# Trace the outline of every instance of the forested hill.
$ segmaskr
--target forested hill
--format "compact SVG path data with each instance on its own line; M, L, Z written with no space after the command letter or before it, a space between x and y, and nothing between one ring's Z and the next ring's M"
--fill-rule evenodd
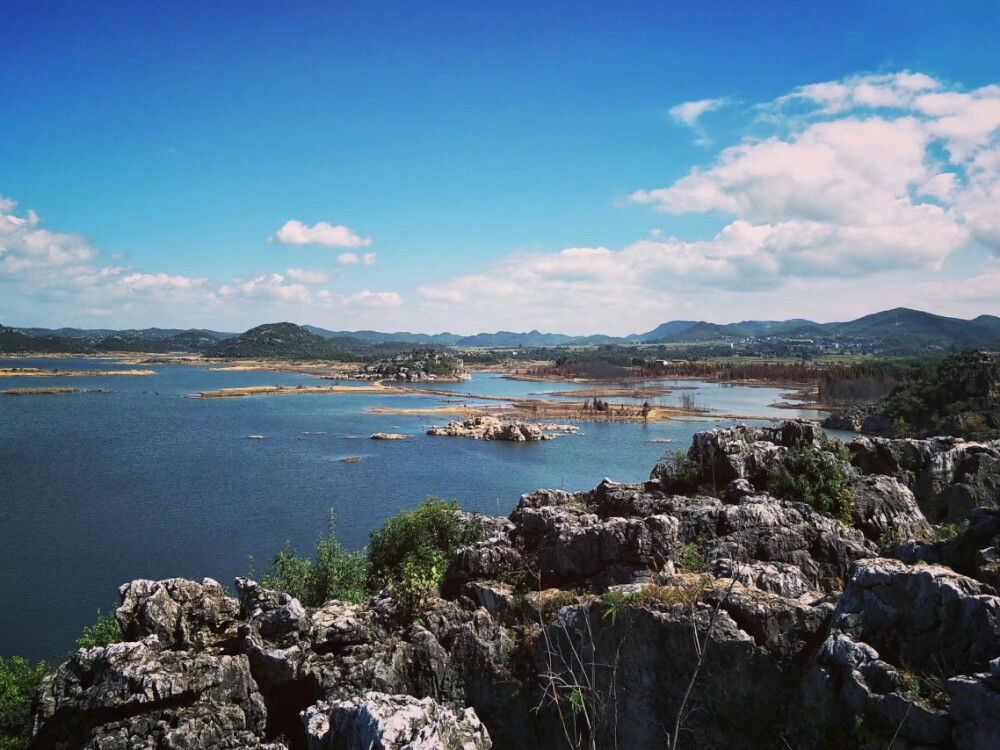
M356 354L385 353L382 349L397 350L415 345L464 348L500 348L684 343L689 344L719 343L736 346L774 345L851 348L863 352L889 354L920 354L930 351L945 354L973 348L1000 350L1000 317L985 314L968 321L905 308L896 308L844 322L819 323L803 319L776 321L747 320L728 324L683 320L666 322L646 332L623 337L600 335L574 336L556 333L499 331L466 336L448 333L426 334L403 332L384 333L372 330L348 331L281 323L263 325L239 335L219 331L148 328L142 330L11 328L0 326L0 353L49 352L82 353L108 351L161 352L179 351L212 353L218 356L285 356L281 351L313 352L306 356L324 356L327 350L338 358L346 351ZM295 326L282 334L277 326ZM230 354L239 350L247 354Z
M217 343L205 351L205 355L214 357L247 359L255 358L296 359L350 359L350 354L329 340L293 323L283 322L262 325L251 329L242 334Z

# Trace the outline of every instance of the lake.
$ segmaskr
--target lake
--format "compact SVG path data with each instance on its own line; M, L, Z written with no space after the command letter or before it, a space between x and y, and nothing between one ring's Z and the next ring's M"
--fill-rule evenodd
M607 476L619 481L642 481L664 453L687 449L693 433L732 421L700 418L663 423L581 423L581 434L541 443L518 444L425 436L426 425L448 417L364 413L373 407L424 408L445 404L445 396L370 393L198 400L184 397L203 390L256 385L328 384L309 376L272 372L237 372L168 364L137 367L155 370L154 376L77 377L0 377L0 388L66 386L107 391L0 398L0 655L60 661L95 613L118 605L117 586L134 578L211 577L231 586L233 577L247 573L250 555L258 573L267 569L267 559L288 541L307 554L334 510L338 536L350 549L364 546L369 531L400 509L414 507L430 494L458 500L464 509L496 515L509 513L521 494L540 488L590 489ZM769 408L768 404L781 400L782 389L683 381L677 385L692 387L657 399L658 403L677 405L681 394L691 394L698 405L718 412L780 417L822 417L823 413ZM478 373L471 382L431 386L462 393L516 397L594 386L516 381ZM109 359L0 359L0 367L35 367L64 370L133 369ZM369 440L377 431L412 433L413 440L393 442Z

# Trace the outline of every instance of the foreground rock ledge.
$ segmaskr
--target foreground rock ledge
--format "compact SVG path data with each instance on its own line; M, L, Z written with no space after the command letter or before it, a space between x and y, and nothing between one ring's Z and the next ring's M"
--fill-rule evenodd
M405 617L388 591L359 606L333 600L315 610L247 579L237 579L235 599L213 580L134 581L121 588L122 605L116 613L130 642L79 651L42 684L32 746L40 748L462 748L567 747L569 743L602 747L661 747L683 709L679 747L795 747L992 748L1000 746L1000 604L995 588L1000 516L989 507L974 507L964 528L943 533L926 522L922 508L941 507L942 497L969 478L937 469L949 448L926 450L903 441L852 444L856 465L844 464L853 503L849 520L839 520L800 501L768 495L767 477L796 445L825 446L822 430L794 421L778 427L713 430L696 436L688 456L696 470L680 477L668 466L658 466L647 483L621 484L606 480L589 492L540 491L523 496L509 518L490 520L491 539L462 551L451 563L439 594ZM927 471L942 481L913 491ZM960 570L917 560L952 561Z

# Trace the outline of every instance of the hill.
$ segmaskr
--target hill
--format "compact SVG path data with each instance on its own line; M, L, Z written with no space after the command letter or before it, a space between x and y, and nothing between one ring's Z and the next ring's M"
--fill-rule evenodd
M30 336L15 328L11 328L0 325L0 352L15 354L40 353L92 353L93 349L84 342L50 336Z
M331 341L298 325L287 322L260 325L242 334L219 342L205 350L206 356L226 358L254 359L261 358L290 359L350 359L351 355Z

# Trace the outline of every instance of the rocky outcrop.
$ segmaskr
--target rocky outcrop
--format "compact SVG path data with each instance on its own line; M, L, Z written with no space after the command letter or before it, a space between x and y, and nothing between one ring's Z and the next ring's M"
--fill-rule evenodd
M846 445L852 454L852 462L867 474L880 474L895 477L912 490L925 516L936 523L957 522L968 518L974 508L1000 509L1000 440L984 443L966 442L958 438L943 437L920 440L858 437Z
M170 650L152 634L140 641L114 644L107 647L80 650L43 683L40 693L33 746L40 748L92 748L129 750L134 747L167 747L261 748L269 746L263 740L266 709L245 656Z
M872 435L893 436L895 431L892 423L892 419L881 413L875 403L865 405L853 405L840 412L832 414L824 420L821 425L825 428L857 432Z
M304 711L303 720L307 729L308 750L488 750L492 744L485 729L471 707L457 713L441 706L429 698L419 700L410 696L368 692L364 696L331 704L320 702Z
M505 420L490 416L478 416L464 421L452 421L443 427L433 427L426 431L428 435L436 436L465 437L475 439L517 442L533 442L554 439L560 435L576 433L579 428L572 425L544 424Z
M742 425L726 429L716 429L696 434L687 456L699 470L700 482L716 491L726 487L734 479L747 479L758 490L766 487L768 475L780 462L786 449L802 444L817 446L825 440L824 432L814 422L802 421L788 421L777 427L753 427Z
M912 567L894 560L877 559L859 563L836 608L827 637L803 677L803 699L813 723L812 731L821 728L820 737L832 738L847 728L861 728L870 739L896 740L902 747L993 747L1000 736L1000 711L1000 599L986 594L980 584L944 568L924 565Z
M779 499L768 493L769 476L789 468L788 452L800 445L829 449L821 429L796 421L776 428L715 430L697 435L687 458L698 477L689 482L661 466L646 483L622 484L606 479L589 492L543 490L523 495L508 519L483 519L486 540L462 550L452 559L438 593L409 610L387 589L363 604L332 601L315 608L241 577L232 598L214 581L135 581L122 587L118 619L129 642L79 651L42 685L35 723L35 748L396 748L662 747L680 730L678 747L889 747L995 747L1000 732L1000 600L995 594L1000 564L1000 511L976 507L960 529L934 528L925 520L915 488L937 458L972 444L943 441L867 441L851 447L858 467L843 466L851 503L838 518L791 495ZM989 451L965 450L961 462ZM956 483L942 483L935 497Z
M374 440L397 441L410 439L410 436L405 434L397 433L378 432L372 434L369 438Z

